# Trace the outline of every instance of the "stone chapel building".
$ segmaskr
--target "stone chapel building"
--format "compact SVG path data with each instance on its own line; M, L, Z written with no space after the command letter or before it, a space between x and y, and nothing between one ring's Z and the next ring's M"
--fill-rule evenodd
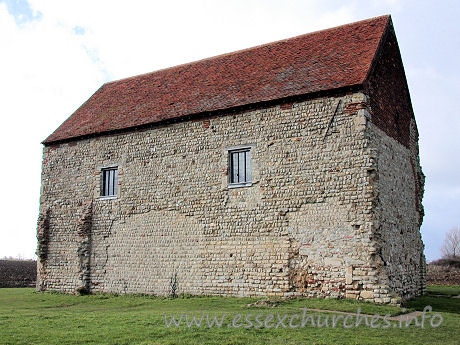
M40 211L38 226L38 290L54 290L72 293L81 288L94 292L170 294L170 279L176 275L180 293L247 296L260 295L293 295L353 298L385 303L422 294L425 288L425 260L420 231L423 215L424 176L419 163L418 134L402 61L390 16L382 16L105 84L44 141Z

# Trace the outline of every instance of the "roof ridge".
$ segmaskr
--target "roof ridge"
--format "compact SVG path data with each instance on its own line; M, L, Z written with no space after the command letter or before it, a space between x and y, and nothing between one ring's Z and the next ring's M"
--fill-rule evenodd
M104 83L103 86L107 85L120 83L132 80L137 78L154 74L160 72L174 69L190 65L199 64L197 63L213 60L227 56L230 56L244 52L249 51L268 46L272 46L279 43L294 40L303 37L309 36L323 32L331 31L336 30L340 28L374 21L378 19L386 17L391 21L391 14L383 15L348 23L329 28L323 29L318 30L311 32L290 37L291 38L282 39L238 50L226 53L220 54L210 57L192 61L169 67L164 68L149 72L143 73L136 75L115 80Z

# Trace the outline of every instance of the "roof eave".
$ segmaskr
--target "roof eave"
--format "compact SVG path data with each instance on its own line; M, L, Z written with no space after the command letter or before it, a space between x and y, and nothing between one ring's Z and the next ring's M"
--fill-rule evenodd
M179 122L208 118L226 114L239 112L251 109L276 106L277 105L287 103L328 96L336 96L339 94L350 92L358 92L364 90L364 85L361 83L338 88L321 90L310 93L291 96L253 103L244 104L239 106L190 114L161 121L147 123L142 125L129 127L113 130L94 133L55 140L49 140L50 136L40 143L46 146L50 146L97 137L120 134L130 132L137 130L143 130L157 126Z

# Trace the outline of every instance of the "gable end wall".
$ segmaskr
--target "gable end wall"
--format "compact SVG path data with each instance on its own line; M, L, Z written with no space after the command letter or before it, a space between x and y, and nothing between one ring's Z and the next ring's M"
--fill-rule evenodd
M373 182L375 201L374 212L374 239L376 243L375 263L388 273L389 288L402 297L408 298L423 294L425 290L425 258L423 252L424 247L421 237L420 229L424 214L422 202L425 178L420 165L418 139L418 133L402 61L393 27L390 23L381 45L376 62L365 86L365 92L368 96L367 107L370 121L368 125L369 145L369 153L373 161L375 172Z

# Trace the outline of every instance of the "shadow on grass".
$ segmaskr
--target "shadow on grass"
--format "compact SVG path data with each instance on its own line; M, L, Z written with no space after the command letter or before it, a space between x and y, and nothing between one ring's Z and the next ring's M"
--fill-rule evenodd
M423 311L426 306L430 306L433 308L433 312L446 312L451 313L460 314L460 299L457 299L445 297L422 296L410 301L405 302L405 307L412 308L419 311Z
M427 294L430 295L448 295L452 296L456 295L460 295L460 286L458 285L428 285L427 288Z

